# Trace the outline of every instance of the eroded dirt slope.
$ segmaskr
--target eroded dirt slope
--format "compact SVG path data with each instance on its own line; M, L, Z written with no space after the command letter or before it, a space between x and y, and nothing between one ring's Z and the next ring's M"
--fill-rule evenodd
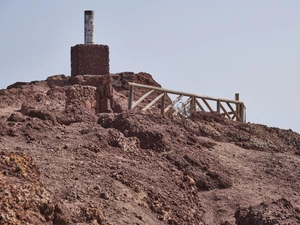
M0 224L179 224L204 224L208 225L223 224L300 224L300 196L299 192L300 166L299 150L300 144L300 135L290 130L285 130L249 123L245 124L229 121L217 114L196 113L184 120L173 120L159 116L126 111L127 100L126 89L116 88L114 97L118 107L117 113L103 113L96 115L85 108L73 106L65 109L65 92L69 85L69 78L64 76L55 76L43 81L22 85L18 85L10 89L0 90L0 185L1 207ZM140 74L135 79L141 82L146 79L147 84L157 85L151 76Z

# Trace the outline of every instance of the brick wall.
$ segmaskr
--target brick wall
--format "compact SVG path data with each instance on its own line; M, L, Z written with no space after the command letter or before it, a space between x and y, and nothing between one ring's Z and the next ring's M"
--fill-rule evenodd
M94 75L103 75L108 74L110 73L109 68L109 47L106 45L84 44L80 44L72 47L71 48L71 75L72 77L78 75L87 75L85 74Z

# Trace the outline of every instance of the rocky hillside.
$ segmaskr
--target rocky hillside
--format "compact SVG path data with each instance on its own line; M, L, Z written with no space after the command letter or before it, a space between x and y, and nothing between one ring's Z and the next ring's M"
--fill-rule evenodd
M300 135L290 130L284 130L256 124L230 121L217 114L198 112L183 120L168 119L156 114L142 114L137 111L127 111L127 80L152 85L159 86L149 74L122 73L111 75L116 81L113 86L112 112L98 113L80 104L66 105L68 90L74 85L82 85L83 78L77 77L77 82L63 75L49 77L44 81L37 81L29 83L17 83L0 92L0 224L45 224L114 225L118 224L177 225L267 225L300 224ZM143 92L136 90L136 94L141 96Z

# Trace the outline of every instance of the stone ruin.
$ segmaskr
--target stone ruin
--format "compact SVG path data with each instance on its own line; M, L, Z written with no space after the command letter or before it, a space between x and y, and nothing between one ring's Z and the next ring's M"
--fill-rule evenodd
M81 105L91 110L96 113L105 112L112 112L111 108L113 103L113 94L112 79L109 73L105 75L79 75L74 77L71 81L72 85L66 92L67 96L67 100L66 104L67 106L71 104Z
M112 78L109 69L109 47L106 45L100 45L94 44L94 34L93 30L94 26L93 22L94 20L94 12L89 10L85 12L85 43L76 45L71 48L71 82L72 86L67 90L67 98L66 107L72 104L81 105L90 109L96 113L103 112L112 112L113 96Z
M102 45L94 44L94 35L93 31L94 27L93 20L94 22L94 12L89 10L84 13L85 19L85 23L84 44L79 44L71 47L71 77L70 82L71 86L66 91L67 100L66 101L66 108L73 105L86 107L95 113L106 113L115 111L118 112L121 106L113 101L114 90L128 89L128 82L133 82L136 77L137 80L142 79L150 79L148 74L142 72L137 74L130 72L125 72L114 74L110 74L109 59L109 47L106 45Z

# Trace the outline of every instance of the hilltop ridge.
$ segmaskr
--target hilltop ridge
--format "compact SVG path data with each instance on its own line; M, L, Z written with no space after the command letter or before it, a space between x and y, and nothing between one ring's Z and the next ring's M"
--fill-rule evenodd
M18 82L0 91L0 224L112 224L169 224L188 225L192 224L219 225L300 224L300 135L292 130L285 130L257 124L231 121L216 113L197 112L182 120L172 119L155 114L145 114L135 110L127 111L128 81L161 87L150 74L125 72L109 75L113 81L112 90L105 89L104 93L113 92L110 104L111 111L99 112L88 104L67 104L71 87L82 87L87 78L80 76L72 79L64 75L50 76L46 80L24 83ZM135 95L143 96L142 91L136 90Z

